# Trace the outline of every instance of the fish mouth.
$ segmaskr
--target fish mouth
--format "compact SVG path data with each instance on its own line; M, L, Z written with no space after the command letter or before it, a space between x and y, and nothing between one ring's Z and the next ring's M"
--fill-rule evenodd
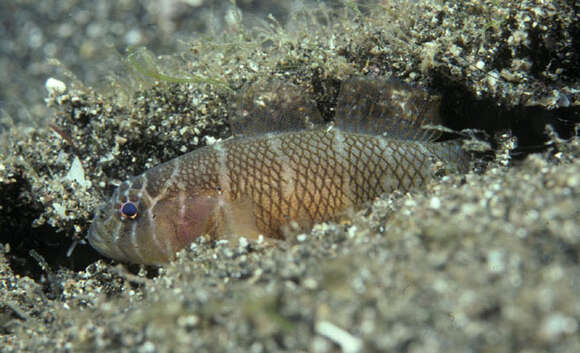
M90 227L88 232L87 239L90 245L102 255L109 256L110 251L107 242L102 235L102 229L98 226L96 222L93 222Z
M100 214L97 214L88 230L87 239L90 245L103 256L117 260L122 260L126 257L114 241L112 231L106 227L104 222L98 219Z

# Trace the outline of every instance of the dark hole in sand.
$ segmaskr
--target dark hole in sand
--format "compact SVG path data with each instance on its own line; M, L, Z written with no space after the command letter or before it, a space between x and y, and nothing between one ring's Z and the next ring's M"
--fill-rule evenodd
M2 208L2 213L0 219L0 243L10 245L10 252L6 255L14 273L23 276L27 276L38 281L46 274L36 259L29 254L31 250L36 251L46 261L52 272L62 267L77 271L83 269L88 265L100 258L99 254L89 246L77 245L70 257L66 255L73 241L72 237L65 236L63 232L57 232L55 228L48 225L44 225L37 227L32 226L33 221L41 214L41 205L23 196L29 193L29 186L22 178L13 183L0 185L0 204Z
M441 113L443 125L454 130L471 129L478 129L483 130L492 137L499 132L509 130L518 140L517 148L512 153L512 157L519 160L524 159L528 154L547 151L550 146L545 145L548 140L545 130L546 125L551 125L558 134L560 138L567 139L571 138L575 132L575 124L580 122L580 107L571 107L549 110L540 106L518 106L511 108L507 108L497 105L496 101L490 98L482 98L474 96L466 86L453 82L441 75L434 76L432 88L442 94ZM497 141L490 140L493 148L497 147Z

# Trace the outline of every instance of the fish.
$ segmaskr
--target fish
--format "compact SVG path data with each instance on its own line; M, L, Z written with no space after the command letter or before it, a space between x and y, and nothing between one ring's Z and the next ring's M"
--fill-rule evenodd
M176 253L204 234L214 239L260 238L283 240L310 229L317 223L339 219L376 198L396 191L407 192L432 180L442 170L465 173L470 157L455 140L439 142L440 134L436 129L426 127L440 125L439 97L402 83L374 78L355 77L343 81L337 99L334 122L325 122L312 99L298 87L288 83L276 82L252 86L233 100L229 121L234 137L195 150L156 166L120 184L107 202L97 210L87 236L89 242L100 254L121 262L158 265L171 261Z

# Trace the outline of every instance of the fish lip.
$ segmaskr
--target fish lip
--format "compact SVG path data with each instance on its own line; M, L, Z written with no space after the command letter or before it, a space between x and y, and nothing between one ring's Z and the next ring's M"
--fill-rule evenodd
M108 251L110 247L107 242L103 236L102 228L95 216L95 219L89 228L87 236L87 239L90 245L102 255L109 257L111 257L110 251Z
M121 261L125 260L125 257L118 247L118 245L110 238L112 234L107 234L108 231L103 221L99 219L100 210L96 215L92 223L89 228L87 235L87 239L89 243L97 252L106 257Z

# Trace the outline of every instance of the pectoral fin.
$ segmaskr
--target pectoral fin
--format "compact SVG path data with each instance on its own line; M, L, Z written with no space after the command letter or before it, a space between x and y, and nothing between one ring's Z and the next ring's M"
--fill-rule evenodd
M182 192L175 197L162 200L156 203L152 211L156 234L159 242L164 243L170 248L171 252L175 252L183 248L200 236L210 231L213 223L213 214L219 202L217 198L213 196L189 196Z
M224 234L225 238L232 239L238 238L242 236L254 240L264 233L260 231L257 226L255 211L255 206L250 199L241 199L243 200L229 201L222 201L217 211L218 213L216 218L217 234Z

